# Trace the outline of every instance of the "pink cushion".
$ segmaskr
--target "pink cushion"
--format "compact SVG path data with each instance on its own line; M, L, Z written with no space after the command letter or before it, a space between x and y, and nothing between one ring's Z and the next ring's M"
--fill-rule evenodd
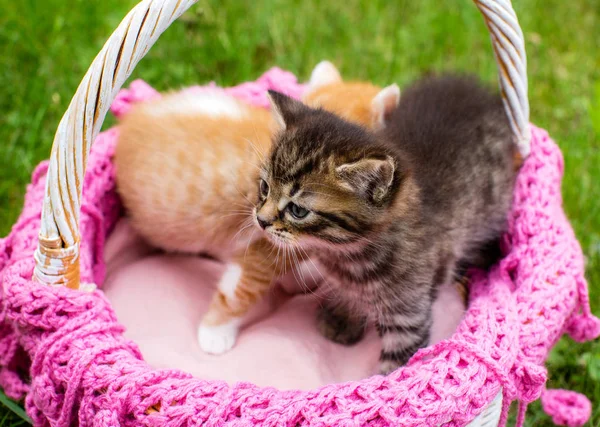
M246 381L262 386L272 386L282 389L310 389L323 385L368 377L375 372L380 349L380 340L372 327L364 339L354 346L347 347L333 343L320 336L315 324L315 311L320 301L312 294L300 294L293 283L275 287L260 305L253 310L233 350L219 357L204 354L197 343L196 331L201 318L206 309L223 268L221 263L201 257L170 255L154 252L135 235L126 220L121 220L107 242L105 248L107 275L104 289L120 321L127 329L126 335L138 344L146 361L155 368L177 368L204 379L222 379L230 383ZM460 296L453 286L444 286L434 307L433 343L451 336L460 321L464 310Z

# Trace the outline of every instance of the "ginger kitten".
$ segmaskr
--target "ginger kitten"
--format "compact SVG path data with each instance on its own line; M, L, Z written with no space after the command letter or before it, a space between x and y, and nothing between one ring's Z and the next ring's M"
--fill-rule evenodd
M517 168L516 143L500 97L474 79L446 76L421 80L404 91L398 106L385 116L385 126L376 131L357 126L327 111L314 109L276 92L269 92L280 127L270 153L262 165L255 221L272 240L288 247L300 247L319 265L331 288L331 297L325 301L318 315L319 330L328 338L341 344L352 344L362 337L368 323L374 323L381 337L380 372L387 373L406 363L417 350L428 345L432 320L431 309L438 287L469 266L485 267L493 260L490 255L506 226Z
M234 345L242 318L282 272L291 267L291 260L284 256L280 263L274 261L278 250L253 224L254 202L264 190L257 185L261 164L270 150L273 131L277 128L269 111L248 104L220 92L203 94L174 93L159 100L138 105L121 121L115 156L117 187L134 229L151 244L166 251L210 255L227 263L227 268L219 283L214 297L199 329L199 344L205 352L216 354L226 351ZM395 84L382 89L369 83L343 82L337 69L330 62L322 62L313 70L304 99L308 105L328 109L361 126L379 129L399 100L399 89Z

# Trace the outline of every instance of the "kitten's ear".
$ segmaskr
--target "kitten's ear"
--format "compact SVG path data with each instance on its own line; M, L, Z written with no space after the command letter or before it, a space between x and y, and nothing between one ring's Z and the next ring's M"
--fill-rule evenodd
M391 114L398 105L400 98L400 90L397 84L393 84L386 87L379 92L373 99L371 104L372 110L372 125L375 130L382 129L385 125Z
M331 62L327 61L322 61L313 69L308 85L307 92L310 92L320 87L330 84L342 82L342 78L338 70Z
M285 130L294 124L298 119L301 116L308 111L308 107L302 103L277 91L269 90L268 92L268 96L271 106L271 112L280 130Z
M347 188L359 193L370 198L373 203L380 203L388 193L394 177L395 167L395 161L390 155L383 159L366 158L356 162L344 164L336 168L336 172Z

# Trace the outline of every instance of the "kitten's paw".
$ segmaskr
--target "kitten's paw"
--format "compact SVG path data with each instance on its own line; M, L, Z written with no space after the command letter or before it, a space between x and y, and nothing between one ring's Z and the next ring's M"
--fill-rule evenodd
M209 325L201 324L198 330L198 339L201 349L206 353L216 355L222 354L230 350L233 346L235 344L238 333L238 326L237 322L229 322L229 323L218 325Z
M401 364L395 361L389 360L379 361L379 373L382 375L387 375L391 373L401 366L403 366Z
M324 337L334 342L345 345L351 345L356 343L361 340L364 335L366 327L366 320L353 320L348 317L335 312L323 306L319 311L317 319L318 329Z

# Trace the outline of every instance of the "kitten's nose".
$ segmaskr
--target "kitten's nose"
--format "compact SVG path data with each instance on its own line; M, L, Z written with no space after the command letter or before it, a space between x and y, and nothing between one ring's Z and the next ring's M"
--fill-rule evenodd
M260 218L260 216L257 216L257 221L261 228L264 229L270 225L271 225L271 223Z

